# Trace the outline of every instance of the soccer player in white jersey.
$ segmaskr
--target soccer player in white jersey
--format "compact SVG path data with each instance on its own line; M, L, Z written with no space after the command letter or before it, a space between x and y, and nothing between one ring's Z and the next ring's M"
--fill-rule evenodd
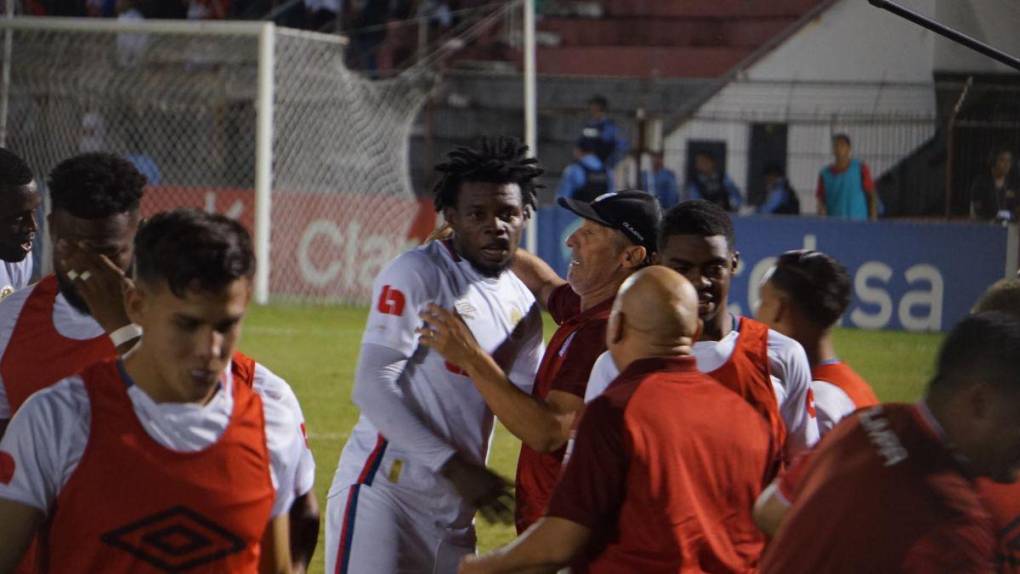
M701 335L693 350L699 369L740 394L770 422L774 437L784 445L784 459L788 462L797 454L814 444L819 437L811 389L811 372L805 352L799 343L750 318L735 316L727 307L731 279L739 260L732 223L728 214L716 205L702 200L681 202L664 215L659 243L661 263L684 275L699 291L699 315L703 323ZM609 355L604 353L595 364L586 393L586 402L598 396L619 374Z
M430 332L419 316L431 304L457 310L482 348L496 359L514 384L529 393L543 352L540 311L531 292L509 269L522 232L535 204L535 182L542 171L515 139L482 140L479 149L457 148L437 169L443 176L434 188L435 205L454 232L449 239L432 242L400 255L377 276L373 290L373 303L365 330L352 398L362 413L343 451L327 502L326 572L342 573L455 572L460 558L475 551L473 516L478 509L487 517L510 521L506 482L484 467L494 416L462 369L421 344L420 337Z
M0 444L0 563L0 572L7 572L20 559L33 534L41 532L36 557L53 572L143 573L197 569L206 572L291 572L287 514L294 496L293 478L306 446L292 409L281 393L256 391L251 361L233 353L250 297L255 266L251 238L240 224L223 216L183 209L157 215L141 227L135 239L136 281L124 296L129 317L146 333L125 357L104 360L33 395L16 414Z
M31 252L37 229L36 213L41 201L32 172L24 160L9 150L0 147L0 301L26 285L31 281L33 266Z

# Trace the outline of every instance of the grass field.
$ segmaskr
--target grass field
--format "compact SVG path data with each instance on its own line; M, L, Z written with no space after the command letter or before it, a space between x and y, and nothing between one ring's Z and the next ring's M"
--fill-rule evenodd
M317 464L316 490L321 508L325 511L325 498L343 445L357 418L357 408L349 401L361 334L368 310L362 308L303 306L270 306L251 308L240 348L284 378L292 385L303 407ZM836 335L840 356L855 367L874 387L879 397L885 401L911 401L917 399L932 370L934 358L941 335L843 330ZM500 427L493 448L491 463L503 476L512 478L520 442ZM513 538L513 527L491 526L479 520L479 546L483 551L499 545ZM312 572L323 573L322 540L320 535L320 545L312 564ZM546 317L546 337L553 331L553 323Z

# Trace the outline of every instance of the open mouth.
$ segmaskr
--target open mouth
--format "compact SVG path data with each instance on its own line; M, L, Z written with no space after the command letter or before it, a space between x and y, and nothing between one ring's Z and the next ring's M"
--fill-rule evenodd
M508 256L509 252L509 245L503 244L490 244L481 249L482 254L487 258L492 259L502 259Z
M33 246L34 237L30 237L26 238L19 242L19 247L26 252L31 251Z

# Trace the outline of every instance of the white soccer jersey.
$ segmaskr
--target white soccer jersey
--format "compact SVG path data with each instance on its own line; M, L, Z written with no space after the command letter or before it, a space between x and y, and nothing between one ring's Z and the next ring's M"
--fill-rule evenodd
M837 386L826 381L812 380L812 386L818 426L820 434L824 435L830 430L844 417L854 412L858 408L846 392Z
M789 459L814 444L819 438L818 424L810 411L812 407L808 394L811 390L810 366L803 348L794 340L770 329L767 340L767 352L773 389L788 431L786 450ZM698 368L701 372L710 373L722 367L729 359L733 352L740 334L735 328L720 341L698 341L693 346L693 353L696 359ZM589 402L602 393L619 374L618 370L608 350L597 359L590 376L585 396L585 402Z
M33 507L47 513L77 467L87 446L91 423L91 412L88 393L80 377L72 376L32 395L15 415L0 443L0 452L13 458L13 473L8 482L0 481L0 497ZM135 384L127 390L135 413L147 434L164 447L179 452L195 452L208 447L218 440L228 426L233 407L232 385L229 369L217 394L205 405L155 402ZM274 399L274 393L261 393L272 482L276 492L271 516L277 516L288 511L294 499L294 478L306 447L297 422L282 395Z
M22 289L28 285L32 275L33 263L31 255L19 262L14 262L0 261L0 301L17 291Z
M343 451L330 492L331 498L352 484L383 484L419 500L418 509L434 516L437 523L453 527L469 527L475 510L463 502L438 472L454 451L479 464L485 460L493 425L493 415L469 379L437 353L419 344L415 329L424 323L418 316L430 303L459 312L483 349L497 360L513 384L529 395L544 349L539 308L530 290L509 270L494 278L481 275L467 262L457 257L446 243L436 241L400 255L378 275L373 286L373 305L363 334L361 362L367 355L381 350L405 361L402 372L394 374L397 388L392 391L414 420L398 419L392 412L366 412L366 401L357 401L363 412ZM428 435L423 442L434 447L424 452L385 435L379 427L422 423L414 432ZM360 373L355 387L367 384Z

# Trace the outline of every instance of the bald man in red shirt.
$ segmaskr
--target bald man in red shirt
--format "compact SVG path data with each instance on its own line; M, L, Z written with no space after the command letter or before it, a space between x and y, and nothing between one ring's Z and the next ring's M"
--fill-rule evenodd
M639 572L647 574L682 572L753 572L765 541L752 522L750 509L777 457L779 445L773 443L769 426L740 396L698 371L691 349L699 328L696 290L680 274L659 265L637 272L623 284L614 304L607 332L607 345L622 373L587 409L580 424L574 450L546 514L514 543L481 558L470 557L461 564L461 573L550 571L570 564L573 572Z
M814 572L992 572L997 535L976 481L981 477L1001 484L1015 482L1020 466L1020 368L1015 358L1020 351L1020 320L1001 313L980 313L961 322L946 339L939 355L937 371L924 400L915 405L881 405L861 410L840 422L819 446L796 463L787 474L764 494L755 513L766 530L779 528L764 557L761 572L791 574Z

